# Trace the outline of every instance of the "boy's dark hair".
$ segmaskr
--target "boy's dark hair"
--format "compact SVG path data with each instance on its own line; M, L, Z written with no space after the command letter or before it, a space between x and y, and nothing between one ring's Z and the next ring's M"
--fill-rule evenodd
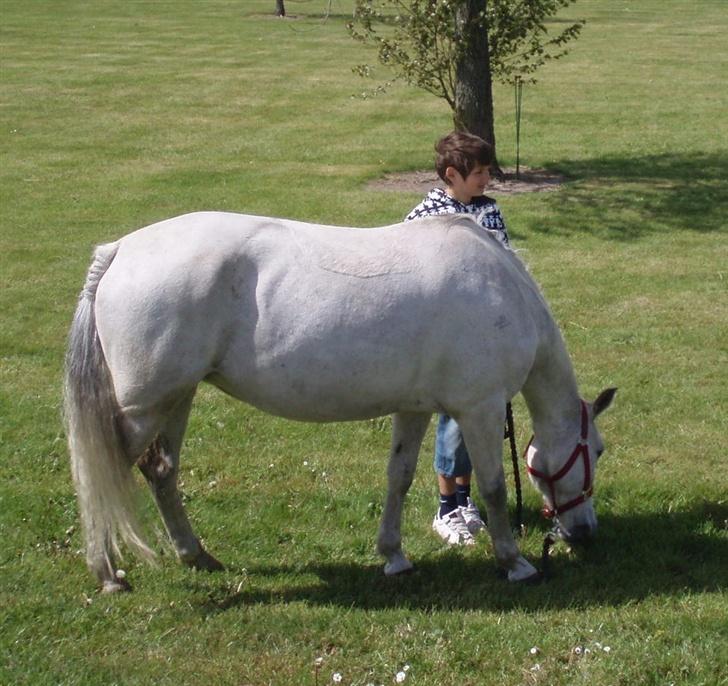
M460 174L465 179L477 164L488 168L493 160L492 148L488 143L478 136L463 131L454 131L438 141L435 146L437 154L435 166L439 177L447 184L445 173L447 167L454 167Z

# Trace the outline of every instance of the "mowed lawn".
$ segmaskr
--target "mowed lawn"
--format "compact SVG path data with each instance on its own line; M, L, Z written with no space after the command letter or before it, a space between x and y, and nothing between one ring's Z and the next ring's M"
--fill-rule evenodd
M723 0L581 0L558 20L585 18L587 25L568 58L549 64L524 91L521 162L563 173L567 181L556 191L498 197L514 243L541 285L566 338L585 398L591 399L607 385L620 387L615 405L600 422L607 447L596 482L599 540L584 552L555 547L552 580L537 587L514 587L499 578L488 540L468 550L445 550L429 529L436 502L430 430L405 511L404 544L417 570L404 578L384 579L374 543L384 492L389 419L333 425L297 424L264 415L204 386L198 392L181 460L186 506L200 536L228 568L213 576L179 567L166 546L158 569L125 560L133 594L100 596L85 567L60 406L65 337L93 247L160 219L200 209L228 210L363 227L398 222L420 198L416 193L371 190L368 183L388 173L431 168L433 142L452 125L444 102L397 83L383 96L361 97L378 85L352 75L351 67L376 57L347 36L350 0L288 0L289 19L273 18L274 0L149 2L2 0L0 15L0 684L187 684L262 685L385 684L442 685L728 685L728 474L725 451L728 372L728 9ZM515 160L513 90L496 87L498 154L506 166ZM540 497L526 484L524 554L537 562L547 524L539 515ZM514 399L519 447L531 432L523 401ZM142 503L151 529L161 527L146 494Z

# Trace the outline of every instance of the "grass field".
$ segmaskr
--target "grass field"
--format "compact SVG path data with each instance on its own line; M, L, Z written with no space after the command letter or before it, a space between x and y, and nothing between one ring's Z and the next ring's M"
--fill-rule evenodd
M429 530L435 502L430 432L405 511L405 546L417 569L405 579L384 579L374 543L384 489L389 420L318 426L273 419L203 386L197 396L181 462L187 506L199 533L229 569L213 576L179 568L167 550L157 570L127 560L134 594L99 596L85 567L59 407L64 341L93 246L160 219L198 209L232 210L336 224L371 226L398 221L420 198L410 193L371 191L366 184L387 172L426 169L432 164L432 143L451 126L445 104L400 85L381 98L352 97L371 86L353 76L351 66L375 57L346 36L349 0L333 0L327 20L325 0L287 1L290 20L272 19L273 0L148 2L4 0L0 4L0 318L0 684L301 684L392 684L400 670L411 685L728 685L728 481L725 452L728 371L728 8L723 0L580 0L568 13L588 21L569 58L551 64L524 93L521 160L528 165L561 171L568 180L557 192L499 197L514 242L538 279L565 334L585 397L592 398L607 384L620 387L616 403L600 424L608 448L597 479L600 542L581 554L555 549L552 581L537 587L511 587L498 578L489 542L464 551L445 551ZM501 163L514 160L513 92L501 85L495 90ZM546 524L539 518L540 497L526 486L524 554L537 560ZM525 407L515 399L519 445L530 434Z

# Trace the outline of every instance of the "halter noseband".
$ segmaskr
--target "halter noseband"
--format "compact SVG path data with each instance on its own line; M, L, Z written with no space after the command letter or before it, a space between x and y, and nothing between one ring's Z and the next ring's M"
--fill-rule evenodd
M553 518L580 505L593 495L593 489L588 442L588 411L586 403L581 400L581 438L571 455L562 468L555 474L551 476L532 467L528 460L528 454L533 438L529 441L524 454L529 474L545 482L549 487L552 505L545 505L542 511L545 517ZM584 471L584 482L582 492L579 496L561 505L557 505L555 483L567 475L580 456L583 457Z

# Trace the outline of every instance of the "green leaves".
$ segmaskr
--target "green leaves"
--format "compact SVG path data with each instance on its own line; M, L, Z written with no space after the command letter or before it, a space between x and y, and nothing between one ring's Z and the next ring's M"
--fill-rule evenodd
M470 49L479 32L486 32L490 54L490 66L492 77L503 82L512 82L517 78L533 83L535 71L549 60L558 59L568 53L567 44L578 37L584 22L580 21L568 25L557 34L551 35L546 24L560 9L571 4L576 0L445 0L355 0L355 19L347 26L352 37L377 48L380 63L393 69L398 77L447 101L452 107L455 99L455 66Z

